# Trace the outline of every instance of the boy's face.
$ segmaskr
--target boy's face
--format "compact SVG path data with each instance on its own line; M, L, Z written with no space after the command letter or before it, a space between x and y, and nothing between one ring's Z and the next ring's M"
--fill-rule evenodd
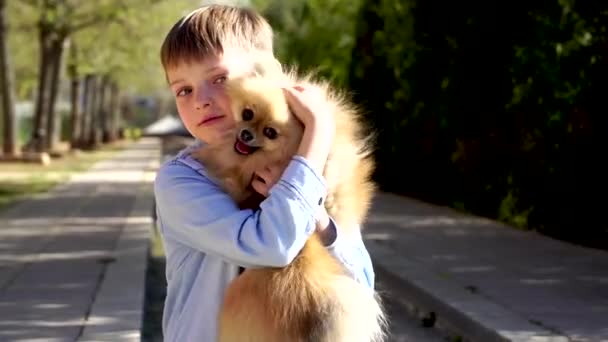
M167 70L167 75L171 90L176 98L176 104L179 115L187 130L195 137L209 144L213 144L221 141L222 136L234 128L235 124L234 118L231 112L230 101L224 89L223 82L229 77L233 77L252 70L253 64L245 52L227 51L219 56L208 56L200 61L188 64L183 62L177 66Z

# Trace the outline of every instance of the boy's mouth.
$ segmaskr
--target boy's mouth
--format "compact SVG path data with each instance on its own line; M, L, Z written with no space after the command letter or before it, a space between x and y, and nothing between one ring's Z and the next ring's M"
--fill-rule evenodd
M234 148L237 153L243 155L249 155L253 153L260 148L258 147L260 146L252 146L244 142L237 138L235 142Z
M219 120L217 119L221 119L225 116L221 115L214 115L212 116L203 118L198 124L198 126L208 125L209 124L214 123Z

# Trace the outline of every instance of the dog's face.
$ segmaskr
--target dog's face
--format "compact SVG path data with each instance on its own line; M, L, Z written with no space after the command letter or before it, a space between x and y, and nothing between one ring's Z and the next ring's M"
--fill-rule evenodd
M303 128L301 124L288 108L283 92L278 84L269 80L259 77L244 77L230 80L226 82L226 91L231 100L231 107L236 122L234 150L237 154L249 158L253 157L262 158L269 162L282 161L294 154L301 139Z

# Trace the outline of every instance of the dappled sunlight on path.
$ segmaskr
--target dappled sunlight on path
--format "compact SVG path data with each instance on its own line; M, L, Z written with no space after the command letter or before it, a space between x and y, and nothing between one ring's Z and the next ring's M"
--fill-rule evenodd
M37 195L2 212L0 216L0 308L0 340L32 339L39 338L45 341L87 339L95 336L124 341L129 335L136 341L140 335L143 284L147 253L147 240L152 224L152 183L159 158L158 141L144 139L113 158L96 163L88 172L74 175L68 182L58 186L48 193Z

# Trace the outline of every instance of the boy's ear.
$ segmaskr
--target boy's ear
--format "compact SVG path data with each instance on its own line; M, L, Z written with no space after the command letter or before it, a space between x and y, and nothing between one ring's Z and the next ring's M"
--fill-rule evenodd
M254 64L252 72L250 74L251 77L263 77L267 75L268 73L267 69L263 64L263 63L255 61Z
M251 73L250 71L250 76L263 76L264 74L264 68L262 64L256 61L256 62L253 63L253 67Z
M280 62L273 56L264 55L254 58L253 68L253 72L254 76L259 76L263 77L278 78L282 75L282 66Z
M293 85L288 76L283 73L282 67L276 58L269 61L268 60L262 61L257 60L254 64L254 70L251 74L252 77L260 77L273 82L277 87L282 88L290 87Z

